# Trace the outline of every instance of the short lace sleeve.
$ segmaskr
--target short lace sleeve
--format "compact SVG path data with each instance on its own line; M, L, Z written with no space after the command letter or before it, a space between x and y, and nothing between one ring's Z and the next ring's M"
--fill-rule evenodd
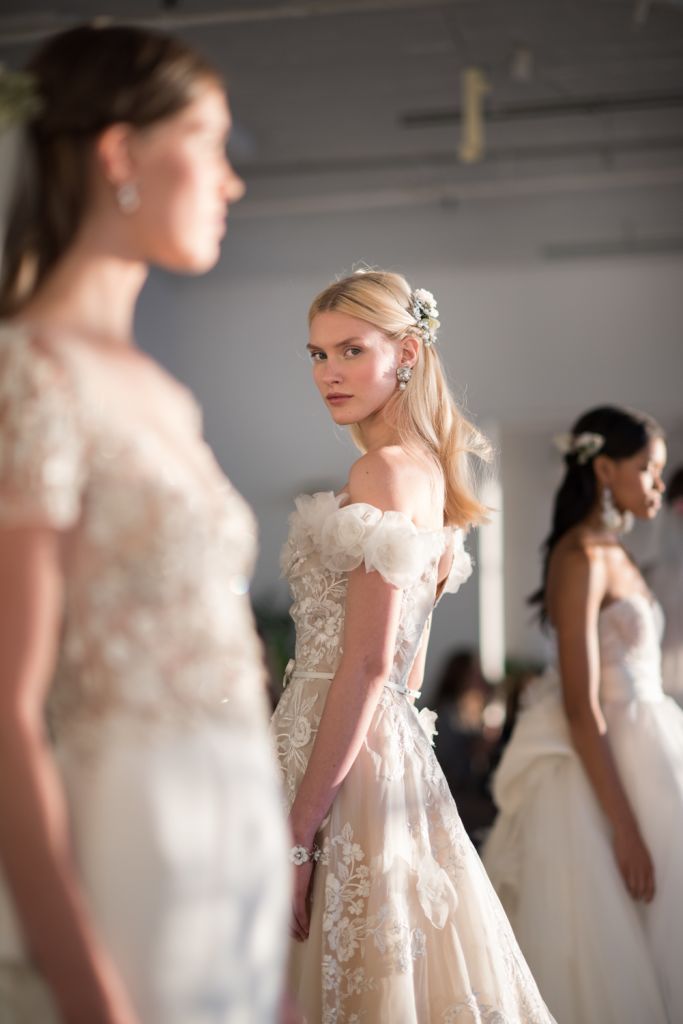
M443 593L456 593L460 587L470 576L473 570L472 560L464 545L464 535L461 529L453 529L451 547L453 557L449 573L443 587Z
M79 427L76 405L65 370L57 359L20 329L5 326L0 331L0 525L48 525L60 529L68 529L78 518L84 481L83 439Z
M328 517L322 529L320 550L321 560L326 568L336 572L350 571L364 562L367 571L377 571L393 586L403 589L416 585L443 550L443 534L439 531L431 532L418 530L408 517L397 511L382 512L373 506L362 503L354 503L337 510Z

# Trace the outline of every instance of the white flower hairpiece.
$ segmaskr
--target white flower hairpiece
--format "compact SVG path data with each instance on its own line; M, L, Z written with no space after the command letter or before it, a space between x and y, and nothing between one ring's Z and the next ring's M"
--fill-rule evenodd
M41 110L41 101L39 96L35 77L31 73L9 71L0 65L0 131L13 124L29 120Z
M410 311L416 322L425 346L428 347L435 343L438 329L440 325L439 316L436 300L432 293L424 289L416 289L411 294Z
M576 456L577 462L581 465L585 464L603 449L605 442L605 436L592 432L583 432L577 435L569 432L558 435L554 438L555 447L565 456Z

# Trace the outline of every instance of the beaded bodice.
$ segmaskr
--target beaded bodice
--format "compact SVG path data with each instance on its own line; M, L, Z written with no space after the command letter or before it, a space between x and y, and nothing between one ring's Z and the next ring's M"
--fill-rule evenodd
M393 511L383 511L364 503L347 504L347 496L321 492L312 496L300 496L290 519L289 536L282 553L282 569L289 582L293 597L291 614L296 626L296 666L298 671L334 673L343 653L344 606L349 572L363 564L368 571L376 570L389 582L402 591L399 625L390 682L398 686L405 684L428 619L434 606L439 559L448 547L454 556L444 590L455 592L471 572L471 561L464 549L462 531L450 528L431 531L419 529L403 514Z
M600 611L598 619L598 637L600 660L599 698L602 703L636 700L660 700L663 695L661 675L661 651L660 644L664 621L660 606L642 593L635 593L606 604ZM522 699L522 705L531 705L550 691L560 691L557 657L557 643L555 633L549 635L549 666L546 672L527 688Z
M60 734L85 724L92 726L110 714L126 714L146 724L166 720L190 722L194 717L227 715L261 723L264 707L260 650L246 593L255 552L255 525L251 512L223 475L201 436L199 411L189 393L140 352L120 357L95 344L66 337L35 338L25 329L7 325L0 330L0 523L4 526L49 525L62 536L64 595L62 630L50 699L51 726ZM124 398L132 359L136 381L144 389L147 416Z
M661 666L661 639L664 622L660 606L641 593L635 593L610 603L601 611L598 622L601 670L600 695L603 701L640 699L645 700L660 699L662 695Z

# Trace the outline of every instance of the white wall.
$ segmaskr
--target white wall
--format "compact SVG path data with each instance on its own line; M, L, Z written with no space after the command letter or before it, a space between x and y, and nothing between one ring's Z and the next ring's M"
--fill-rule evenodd
M504 433L502 440L501 474L505 498L505 590L507 651L510 656L520 659L543 659L546 648L543 635L536 622L535 610L528 607L525 598L539 586L541 565L540 545L549 531L554 491L559 483L563 472L562 461L550 442L553 435L567 429L568 424L558 420L543 432L534 427L510 427ZM658 523L637 523L632 533L623 539L639 565L649 565L657 555ZM663 419L662 424L666 428L670 468L683 465L683 417L676 419Z
M500 424L505 505L507 629L510 651L531 656L540 650L534 632L526 628L522 598L537 582L539 544L548 528L551 491L559 471L547 439L591 405L608 401L636 405L671 423L683 423L681 384L683 377L683 255L557 261L542 258L545 244L560 239L576 242L618 236L627 215L630 231L651 236L678 228L674 214L681 193L653 194L627 193L474 204L454 210L428 207L311 217L268 219L234 218L222 264L206 278L188 280L154 273L145 291L139 313L140 342L196 391L204 408L207 436L225 469L256 510L261 527L262 552L254 583L255 597L285 603L287 590L279 579L278 556L294 494L304 490L340 487L355 453L347 437L333 426L313 389L305 350L307 305L319 289L360 260L405 271L414 285L430 288L438 297L442 318L440 348L456 391L476 418ZM431 677L448 647L461 643L477 644L478 613L475 580L437 611L428 671Z

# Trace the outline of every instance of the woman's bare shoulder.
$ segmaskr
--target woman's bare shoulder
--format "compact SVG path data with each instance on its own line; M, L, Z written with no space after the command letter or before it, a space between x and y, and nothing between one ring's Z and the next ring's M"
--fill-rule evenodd
M435 481L435 473L428 467L398 445L390 445L365 453L352 466L349 475L349 492L351 500L365 502L383 510L401 511L419 525L441 525L421 522L425 517L425 510L433 508L434 487L440 482Z

